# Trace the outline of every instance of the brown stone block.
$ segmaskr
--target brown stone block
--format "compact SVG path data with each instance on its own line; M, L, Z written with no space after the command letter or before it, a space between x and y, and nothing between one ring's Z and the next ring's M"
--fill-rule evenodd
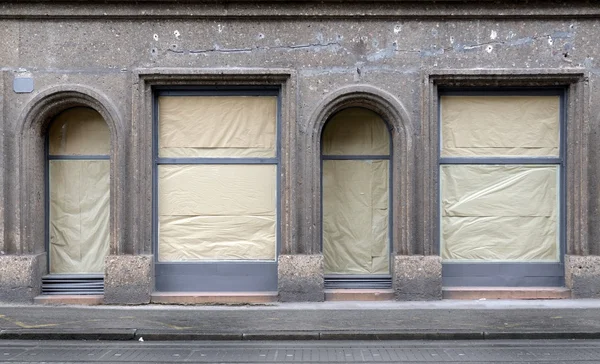
M151 295L151 303L168 304L181 304L185 305L196 304L261 304L277 302L277 292L156 292Z
M49 304L80 305L99 305L103 303L104 295L41 295L34 298L34 303L39 304Z
M332 289L325 291L325 300L328 301L388 301L394 299L394 290L390 289Z
M561 287L448 287L443 289L443 299L471 300L486 299L521 299L525 300L536 299L567 299L571 297L571 290Z

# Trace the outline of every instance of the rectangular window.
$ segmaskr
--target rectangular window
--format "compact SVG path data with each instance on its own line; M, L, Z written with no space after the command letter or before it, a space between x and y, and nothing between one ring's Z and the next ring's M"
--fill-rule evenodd
M442 92L440 98L440 225L441 255L444 262L558 262L561 258L561 184L563 169L563 152L561 146L562 90L521 92L462 92L454 91Z
M559 96L479 96L443 95L440 101L442 128L442 138L441 157L447 157L559 157Z
M158 258L160 262L251 260L276 260L277 241L277 186L278 176L277 129L278 99L276 90L258 93L239 91L160 91L157 97L158 133L157 137L156 166L157 209L156 213Z

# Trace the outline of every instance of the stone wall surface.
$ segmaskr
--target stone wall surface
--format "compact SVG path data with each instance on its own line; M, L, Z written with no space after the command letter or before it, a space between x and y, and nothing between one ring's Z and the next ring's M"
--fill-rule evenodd
M579 256L569 255L565 257L565 281L567 287L571 289L572 298L600 298L600 256Z
M397 297L406 299L421 286L429 293L414 297L438 298L437 262L437 219L436 144L435 89L438 85L431 75L446 73L445 85L452 85L452 75L480 77L479 86L557 86L569 88L568 130L566 228L568 254L600 254L600 224L595 223L600 203L598 184L600 92L600 47L599 8L590 2L521 1L489 2L474 1L452 2L357 1L345 2L198 2L159 1L136 3L127 0L119 2L82 1L64 2L3 2L0 13L1 45L0 146L4 157L0 159L3 177L0 181L2 251L10 255L45 253L44 225L44 137L49 118L76 103L103 109L112 126L111 257L107 262L107 302L145 302L151 264L141 257L141 286L131 297L121 296L131 282L119 282L127 264L118 255L151 255L152 137L151 103L140 89L152 87L139 75L159 74L170 80L169 85L236 85L235 75L248 75L241 84L264 84L268 74L287 73L290 90L283 122L281 210L283 252L287 255L306 254L308 275L304 284L289 275L292 262L282 258L281 300L305 291L307 300L317 299L315 292L320 241L320 132L328 114L322 111L336 103L330 111L349 106L366 106L379 110L393 128L393 250L396 254ZM15 77L33 78L34 90L30 93L17 93L12 90ZM43 103L55 90L84 96ZM18 258L3 258L16 271L21 263ZM211 78L196 82L202 74L211 74ZM432 256L411 261L410 255ZM554 76L573 75L568 81ZM420 272L416 265L427 264Z
M19 303L31 302L35 296L39 295L41 291L41 277L45 274L46 268L46 257L44 253L37 255L4 255L0 256L0 302Z
M278 282L279 300L283 302L296 301L309 301L318 302L324 300L324 290L323 255L280 255L278 263Z
M393 286L397 300L438 300L442 299L442 264L440 256L395 256L394 263Z
M104 304L141 304L150 302L150 295L153 289L153 263L152 256L144 255L139 255L135 256L129 255L110 255L105 260L105 276L104 283L105 287L104 300Z

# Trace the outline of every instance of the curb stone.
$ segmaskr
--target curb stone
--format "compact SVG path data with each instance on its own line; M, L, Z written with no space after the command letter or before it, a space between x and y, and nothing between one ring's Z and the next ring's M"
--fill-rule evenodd
M138 340L141 338L148 341L238 341L243 340L243 333L210 333L196 332L174 331L155 331L145 330L141 330L137 330L133 339Z
M93 340L120 341L133 340L135 337L136 329L102 329L93 331L79 330L75 329L65 330L35 329L33 330L13 329L0 330L0 340Z
M92 331L74 329L67 330L33 329L5 329L0 331L0 340L91 340L118 341L137 340L141 338L145 341L282 341L337 340L346 340L350 341L359 340L369 341L390 340L538 340L561 339L600 339L600 331L575 332L472 332L458 331L454 332L442 331L438 332L432 331L383 331L379 332L375 331L360 332L352 331L282 331L235 333L218 333L167 331L159 331L128 329L103 329Z

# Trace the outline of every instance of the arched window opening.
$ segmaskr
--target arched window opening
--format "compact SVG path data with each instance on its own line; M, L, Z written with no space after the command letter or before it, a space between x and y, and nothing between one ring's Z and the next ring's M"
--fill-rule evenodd
M110 231L109 227L110 185L110 134L107 124L100 114L91 108L75 107L62 112L52 122L48 131L47 146L47 232L50 276L62 275L61 288L46 277L43 283L43 294L69 293L89 293L89 291L77 289L73 281L64 281L64 275L104 275L104 258L109 254Z
M363 284L376 275L390 276L390 240L391 232L390 156L391 147L390 134L386 123L375 113L367 109L354 107L342 110L333 116L324 127L321 146L322 162L322 217L323 221L322 240L326 280L326 285L332 286L344 276L353 276L354 281L360 276L367 277Z

